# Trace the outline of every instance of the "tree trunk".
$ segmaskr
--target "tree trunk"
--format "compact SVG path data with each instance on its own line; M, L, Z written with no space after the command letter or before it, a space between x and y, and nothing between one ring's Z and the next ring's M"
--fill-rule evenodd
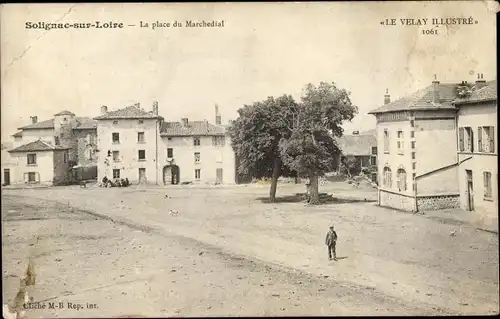
M274 159L273 167L273 171L271 183L270 194L269 201L274 203L276 199L277 183L280 176L281 170L281 162L279 158Z
M319 197L319 189L318 176L316 175L311 175L310 178L310 182L309 191L310 189L309 196L309 204L317 205L320 204Z

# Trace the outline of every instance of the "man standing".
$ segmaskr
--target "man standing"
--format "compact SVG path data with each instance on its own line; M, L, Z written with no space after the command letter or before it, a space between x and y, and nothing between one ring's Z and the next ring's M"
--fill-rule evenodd
M337 261L336 254L336 247L337 235L335 231L334 230L334 226L330 226L330 230L328 232L326 236L325 244L327 245L328 249L329 260L332 260L332 253L333 255L333 260Z

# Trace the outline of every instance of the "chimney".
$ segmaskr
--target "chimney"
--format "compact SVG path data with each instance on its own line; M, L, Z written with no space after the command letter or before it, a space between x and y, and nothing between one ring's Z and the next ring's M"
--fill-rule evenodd
M386 89L386 94L384 96L384 104L386 104L390 103L390 96L388 92L388 89Z
M219 109L217 103L215 106L215 124L217 125L221 125L221 117L219 113Z
M101 106L101 115L103 115L107 113L108 111L108 110L107 106L103 106L105 105Z
M159 102L155 101L153 103L153 115L158 115L158 103Z
M182 118L181 121L182 119L182 124L184 127L188 127L188 118Z
M475 83L476 90L479 89L480 89L486 85L486 81L483 78L483 74L481 73L482 74L478 74L478 79L476 81L476 85Z
M38 123L37 122L37 116L30 116L31 121L32 119L32 124Z
M439 85L440 83L441 82L437 81L437 77L438 76L434 75L434 80L432 83L432 91L433 103L440 103Z
M359 135L359 131L353 131L353 133L351 134L355 135Z

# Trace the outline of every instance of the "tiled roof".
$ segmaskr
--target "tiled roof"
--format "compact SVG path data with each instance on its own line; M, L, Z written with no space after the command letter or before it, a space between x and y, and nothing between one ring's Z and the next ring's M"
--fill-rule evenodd
M62 116L64 115L75 116L75 114L69 111L65 110L63 111L58 113L53 116Z
M37 140L20 146L7 152L26 152L43 151L64 150L68 149L68 148L57 145L52 145L46 142L41 140Z
M44 121L43 121L32 124L18 128L18 129L22 130L35 129L53 129L54 127L54 120L52 119Z
M410 110L441 109L447 109L454 108L452 104L453 100L457 98L456 91L458 83L439 83L439 103L433 103L433 87L431 85L408 96L399 99L382 106L368 113L368 114L372 114L396 111Z
M24 132L20 131L12 135L14 137L21 137L24 135L22 133Z
M487 81L485 86L481 88L476 90L473 87L471 96L464 98L460 98L455 100L455 104L465 104L477 102L489 101L493 101L497 100L497 80Z
M95 120L118 119L154 119L161 118L160 116L152 114L152 112L147 112L140 108L138 104L114 111L112 111L94 118Z
M377 140L375 134L363 134L361 135L344 135L338 139L338 145L342 151L343 155L348 156L348 155L355 156L367 156L371 155L371 148L377 146Z
M97 125L97 121L91 118L87 117L76 117L73 121L73 128L74 130L87 129L96 129Z
M225 135L225 129L207 122L208 121L193 121L189 122L187 128L180 122L163 122L160 130L161 136L206 136Z

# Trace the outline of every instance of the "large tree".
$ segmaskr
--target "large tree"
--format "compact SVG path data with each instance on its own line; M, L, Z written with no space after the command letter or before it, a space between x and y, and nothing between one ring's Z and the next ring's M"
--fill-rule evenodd
M310 204L319 204L319 191L318 178L333 169L334 159L340 154L340 150L336 143L336 138L341 137L343 133L342 124L346 121L351 121L357 113L357 107L353 105L349 97L350 93L344 89L340 89L333 83L322 82L317 86L309 84L305 87L300 105L293 110L291 116L281 118L290 133L286 138L281 140L279 147L280 157L283 163L300 174L308 176L310 181Z
M298 105L290 95L284 95L278 98L270 97L263 101L257 102L250 105L246 105L238 110L238 118L232 122L229 128L233 149L239 160L238 173L249 175L256 178L271 177L270 199L271 203L275 201L278 178L281 176L293 176L294 172L285 167L281 159L279 147L281 141L290 137L292 132L288 129L286 125L297 111Z

